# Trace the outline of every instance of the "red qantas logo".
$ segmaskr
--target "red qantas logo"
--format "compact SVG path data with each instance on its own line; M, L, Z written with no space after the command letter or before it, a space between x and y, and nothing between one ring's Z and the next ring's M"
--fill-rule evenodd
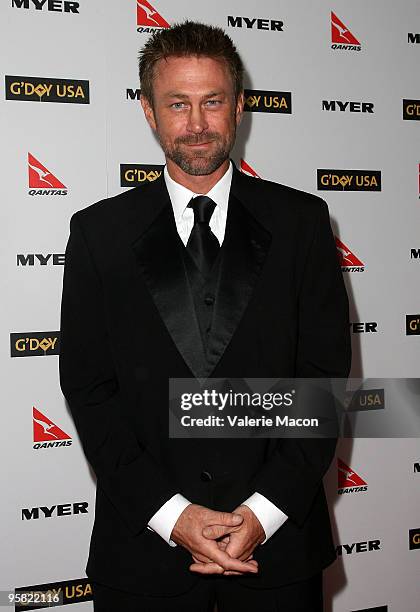
M361 44L358 40L341 20L331 10L331 40L333 49L356 50L361 50Z
M241 172L245 174L254 178L261 178L253 168L243 159L241 159L240 162L240 168Z
M66 186L40 162L30 153L28 153L28 164L29 186L30 189L66 189Z
M338 493L348 492L352 492L367 491L367 482L363 479L339 458L337 458L338 478Z
M150 3L145 0L137 0L137 25L141 27L137 31L145 32L149 31L149 28L168 28L171 26L169 24Z
M364 271L364 264L344 243L339 240L339 238L335 237L336 248L337 250L337 254L342 271L346 271L353 272L360 271L358 272Z
M56 440L72 439L72 438L56 425L56 424L34 407L33 408L33 426L34 442Z

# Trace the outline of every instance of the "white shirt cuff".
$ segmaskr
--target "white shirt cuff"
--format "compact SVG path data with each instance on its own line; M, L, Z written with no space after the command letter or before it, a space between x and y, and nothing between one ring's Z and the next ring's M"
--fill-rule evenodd
M257 492L256 492L245 501L241 505L246 505L253 511L263 528L266 536L264 540L261 544L264 544L279 528L288 518L281 510L264 496Z
M172 548L178 545L170 539L171 534L177 520L180 515L187 506L192 503L181 494L176 494L166 502L151 518L148 523L148 529L154 531L164 539Z

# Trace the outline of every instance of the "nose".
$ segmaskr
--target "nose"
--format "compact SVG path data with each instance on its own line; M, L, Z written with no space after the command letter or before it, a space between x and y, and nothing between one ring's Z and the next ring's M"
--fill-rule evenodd
M197 134L201 133L208 129L208 125L205 114L205 109L203 109L201 105L197 104L198 105L192 105L189 114L187 127L187 131Z

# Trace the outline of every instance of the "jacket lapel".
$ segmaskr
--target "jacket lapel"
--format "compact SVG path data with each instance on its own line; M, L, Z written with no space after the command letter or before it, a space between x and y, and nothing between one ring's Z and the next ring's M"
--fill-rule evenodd
M153 184L154 189L149 189L146 198L137 206L142 207L150 224L144 232L133 241L132 245L140 271L166 328L186 363L196 378L204 376L205 355L191 291L186 274L182 252L184 246L177 232L172 208L163 178Z
M207 356L208 360L206 372L206 378L210 375L216 367L233 336L252 296L270 247L271 239L271 233L267 230L268 223L263 210L264 202L257 203L261 210L257 210L254 202L249 202L247 196L241 188L243 184L243 177L236 168L233 175L223 247L224 253L221 262L220 278L215 301L211 331Z
M249 200L249 178L243 177L234 166L229 203L218 287L216 292L211 335L206 357L185 266L182 250L184 246L177 232L171 204L163 176L150 185L138 189L142 202L137 202L134 217L130 221L135 235L132 246L139 269L169 334L186 363L196 378L207 378L215 369L239 324L252 295L270 246L271 238L269 217L264 202ZM143 231L138 236L138 227L143 227Z

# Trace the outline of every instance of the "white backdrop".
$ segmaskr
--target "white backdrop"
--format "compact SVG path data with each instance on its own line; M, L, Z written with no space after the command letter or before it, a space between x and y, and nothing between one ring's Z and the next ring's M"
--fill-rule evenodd
M3 201L1 209L2 303L1 338L3 413L1 433L2 495L0 590L55 582L63 588L70 604L90 598L84 571L94 510L94 479L82 451L58 383L59 317L64 252L72 213L102 198L121 192L120 164L162 165L163 155L144 121L138 101L126 91L138 89L137 53L148 37L145 12L140 5L138 25L136 0L109 2L97 0L62 1L6 0L0 6L0 55L2 59L1 134ZM419 259L410 252L419 248L420 86L418 76L420 45L420 10L417 0L396 3L390 0L314 2L230 0L212 4L157 0L148 11L151 19L160 21L153 9L169 24L187 17L223 26L234 39L247 67L247 89L291 93L291 112L247 112L233 156L239 166L242 158L257 175L323 196L328 203L334 232L347 250L364 264L364 271L343 270L351 303L352 323L376 323L376 332L357 333L363 326L353 326L354 377L416 377L419 373L419 325L406 335L406 316L420 317ZM414 467L420 460L418 439L341 441L336 455L368 484L363 491L337 492L337 465L334 461L326 478L336 542L343 555L326 573L327 610L340 612L370 609L397 612L419 612L419 549L408 547L420 530L420 473ZM319 191L316 170L327 169L327 174L350 175L352 170L381 172L381 191L349 191L347 182L341 190ZM63 88L65 80L89 81L81 89ZM418 101L408 108L408 120L403 120L403 99ZM355 49L331 48L354 39L359 42ZM367 103L373 112L359 112L364 106L345 102ZM92 602L79 603L79 609L92 610ZM351 544L379 540L379 544L355 546ZM272 30L270 19L284 24ZM331 10L339 27L331 27Z

